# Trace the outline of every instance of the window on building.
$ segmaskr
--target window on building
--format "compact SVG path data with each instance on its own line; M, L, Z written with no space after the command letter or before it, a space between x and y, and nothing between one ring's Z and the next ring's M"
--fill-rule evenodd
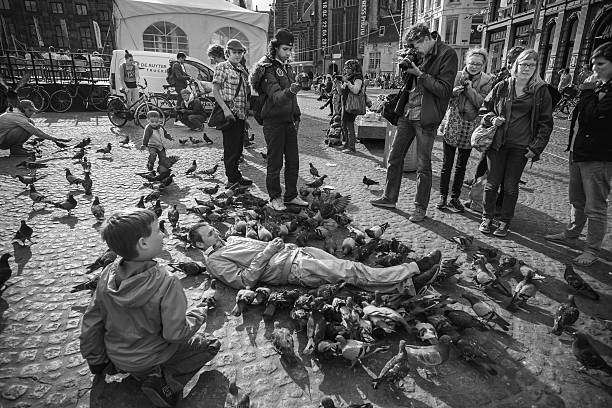
M456 44L457 37L458 21L458 16L448 16L446 22L445 38L445 42L449 44Z
M174 53L183 52L188 53L188 39L186 33L180 28L174 24L169 22L161 21L150 25L143 33L143 43L145 51L150 51Z
M210 44L220 44L224 46L231 39L236 39L242 42L242 44L249 50L249 41L245 34L239 30L235 28L231 27L223 27L212 34L210 41ZM247 61L247 67L249 64L249 58L250 56L248 52L244 55Z
M109 11L105 10L103 10L98 12L98 19L101 21L109 21L110 19L110 15Z
M380 69L381 56L381 52L380 51L376 51L374 52L370 52L369 54L368 71L375 71L379 69Z
M28 42L30 46L37 47L38 45L38 38L36 32L36 28L34 24L29 24L28 28L29 40Z
M51 2L50 5L50 9L52 14L63 14L64 12L63 8L63 4L59 2Z
M69 43L67 38L66 38L62 29L61 25L57 25L56 27L55 25L55 31L56 43L57 47L62 48L69 47Z
M85 27L80 27L79 30L79 34L81 43L81 47L84 48L88 49L93 47L93 43L92 39L91 30L89 26Z
M425 0L420 0L420 13L423 13L424 11L425 4Z
M0 9L6 10L10 10L11 8L10 0L0 0Z
M440 7L441 3L441 0L435 0L435 7Z
M87 15L87 5L85 4L76 4L75 6L76 14L79 15Z
M479 44L481 43L484 20L484 16L473 16L472 18L470 32L470 37L469 44Z
M536 0L519 0L518 12L520 13L528 11L534 9Z
M433 21L433 25L432 26L431 31L438 31L439 29L439 18L435 18Z
M37 6L37 2L34 0L25 0L24 3L25 10L29 12L36 12L38 11Z
M296 14L295 9L296 8L292 5L291 5L287 7L287 24L288 26L292 26L295 21Z

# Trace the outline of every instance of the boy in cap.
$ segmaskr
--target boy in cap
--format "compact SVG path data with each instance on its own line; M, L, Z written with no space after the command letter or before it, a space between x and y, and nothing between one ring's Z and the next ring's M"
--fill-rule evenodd
M226 118L231 124L222 130L224 154L223 156L228 188L234 185L247 186L253 185L251 180L243 176L239 169L239 161L243 151L243 139L248 106L249 87L247 86L248 72L241 61L247 50L238 39L230 39L226 45L226 61L219 62L215 67L213 79L213 94L217 103L221 108Z
M293 34L285 29L279 29L270 42L267 55L258 62L251 80L251 86L258 94L267 96L262 108L261 115L263 122L263 131L267 146L267 166L266 185L272 208L277 211L282 211L286 209L285 204L304 206L309 205L297 194L297 185L299 166L299 157L297 137L301 113L297 101L297 93L302 89L288 61L292 53L294 38ZM283 157L285 168L285 192L283 201L280 181L280 173L283 166Z

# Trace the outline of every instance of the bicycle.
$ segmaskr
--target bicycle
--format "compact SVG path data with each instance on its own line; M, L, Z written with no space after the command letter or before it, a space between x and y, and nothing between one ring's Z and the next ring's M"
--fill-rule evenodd
M175 89L173 85L163 85L163 88L167 91L164 93L157 93L152 95L151 97L158 107L164 111L168 119L171 117L176 117L177 111L177 107ZM206 96L199 88L195 81L190 81L188 85L191 91L196 94L202 105L208 117L212 112L215 105L215 101L214 97Z
M50 100L50 96L48 92L41 86L36 84L27 84L17 90L17 95L18 93L20 99L27 99L32 101L36 109L41 112L47 110L49 107Z
M567 115L567 118L571 117L572 114L579 100L578 95L578 91L574 86L569 86L564 89L563 88L562 97L557 104L553 112L553 116L557 117L559 113Z
M135 102L128 106L124 96L116 95L110 95L107 107L107 114L112 124L118 127L124 126L129 120L133 119L136 124L142 128L146 126L147 113L152 110L157 111L160 115L163 124L165 124L167 118L163 110L158 107L153 101L147 89L148 84L145 78L144 81L145 85L138 85L142 92L139 97Z
M61 113L68 111L72 106L74 99L78 96L82 101L85 108L88 109L91 104L96 110L103 111L106 109L107 99L109 94L109 90L107 86L96 86L93 80L88 86L88 91L86 95L82 92L80 92L82 85L77 82L71 85L67 85L62 89L60 89L52 93L50 99L49 104L52 110L56 112ZM74 87L74 92L70 92L70 87Z

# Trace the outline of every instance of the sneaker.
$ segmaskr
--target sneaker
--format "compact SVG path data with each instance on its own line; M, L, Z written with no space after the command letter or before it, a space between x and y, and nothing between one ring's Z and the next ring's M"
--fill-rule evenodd
M498 237L506 237L508 234L509 230L509 226L507 222L500 222L498 227L497 228L492 234Z
M287 201L285 201L285 205L293 205L306 207L310 204L308 202L304 200L297 196L291 200Z
M440 198L437 204L436 203L436 208L441 210L447 207L447 197L444 195L440 195Z
M383 196L383 197L380 198L375 200L369 201L372 206L384 208L389 208L393 209L396 208L396 205L388 199Z
M579 240L576 238L571 238L566 236L564 231L560 233L547 235L544 238L549 241L560 244L568 246L576 246L579 244Z
M205 132L203 134L203 140L208 144L213 144L213 141L209 138Z
M341 152L343 153L347 153L351 154L352 153L356 153L356 149L347 148L343 148Z
M24 147L21 145L15 145L11 147L10 148L10 156L13 157L34 157L35 155L35 151Z
M487 218L484 218L481 223L479 227L479 231L485 234L490 234L492 231L492 220Z
M416 263L421 273L426 271L432 268L436 265L440 263L442 255L440 250L434 250L424 257L416 261Z
M449 202L448 206L450 209L460 213L463 213L465 210L465 208L458 198L451 198L450 202Z
M416 223L421 222L425 219L426 215L426 210L423 209L419 207L416 207L414 213L409 217L409 221Z
M177 402L177 394L173 393L171 387L166 382L160 374L147 376L143 382L141 388L142 391L155 407L174 407Z
M253 184L253 181L250 179L243 177L237 182L241 186L249 186Z
M275 211L284 211L286 210L286 206L283 203L282 199L279 197L276 198L271 200L270 205Z

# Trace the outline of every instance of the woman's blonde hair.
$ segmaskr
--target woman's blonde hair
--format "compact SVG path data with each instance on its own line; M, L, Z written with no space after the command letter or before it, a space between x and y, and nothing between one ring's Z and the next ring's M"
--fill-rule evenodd
M480 56L483 58L483 71L485 67L486 67L488 59L488 52L483 48L469 48L465 55L465 63L467 66L467 62L470 57L475 55Z
M531 77L527 83L524 89L527 92L534 92L535 88L541 84L546 82L540 77L539 70L539 55L537 51L533 49L526 49L520 53L515 61L512 66L511 73L512 78L516 78L518 71L520 63L527 60L534 60L536 64L533 73Z

